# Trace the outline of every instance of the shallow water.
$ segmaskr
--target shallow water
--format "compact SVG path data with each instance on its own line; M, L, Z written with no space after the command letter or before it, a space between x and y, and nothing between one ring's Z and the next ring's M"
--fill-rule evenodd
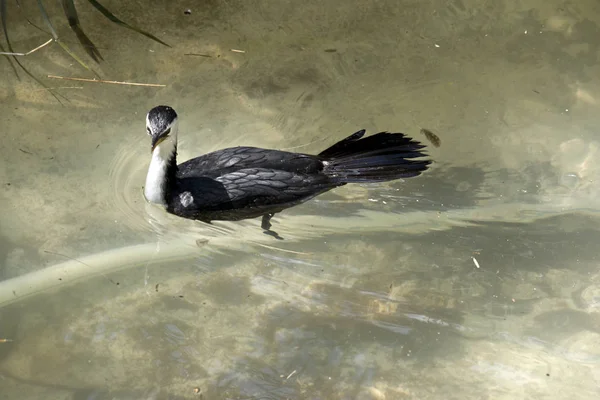
M109 22L86 2L77 3L82 25L106 59L97 66L80 50L58 4L45 4L60 36L107 80L166 84L161 88L50 80L47 75L93 78L53 43L21 61L65 98L62 105L22 72L18 81L5 59L0 89L2 128L0 173L2 212L0 223L0 339L12 340L0 344L0 397L8 399L563 399L596 399L600 393L600 273L597 260L600 173L598 123L600 9L594 0L513 2L501 0L334 2L237 2L232 0L199 2L103 1L118 17L150 31L173 46L169 49ZM180 116L180 161L219 148L242 144L315 153L359 129L401 131L426 142L419 129L428 128L441 138L440 148L430 146L433 168L421 177L383 184L345 186L275 217L273 223L284 242L262 234L257 220L207 225L177 219L145 203L141 191L149 158L149 141L144 129L145 112L160 103L175 106ZM27 51L49 38L28 24L10 2L8 26L15 51ZM35 2L22 2L29 19L43 27Z

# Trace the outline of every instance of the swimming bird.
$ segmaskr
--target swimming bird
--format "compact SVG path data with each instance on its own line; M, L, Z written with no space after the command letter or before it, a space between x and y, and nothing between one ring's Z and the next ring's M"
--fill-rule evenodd
M401 133L381 132L364 138L365 130L360 130L316 155L298 153L244 146L222 149L189 160L177 165L178 115L170 106L161 105L150 109L146 119L146 129L151 138L151 158L144 189L147 201L164 206L168 212L184 218L210 222L216 220L240 220L263 216L261 227L269 234L278 237L271 229L271 217L275 214L337 187L352 183L381 182L418 176L427 169L431 161L424 158L423 144Z

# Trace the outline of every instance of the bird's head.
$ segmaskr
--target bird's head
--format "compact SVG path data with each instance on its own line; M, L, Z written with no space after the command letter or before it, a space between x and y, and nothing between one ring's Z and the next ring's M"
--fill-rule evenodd
M146 129L149 136L150 134L152 141L152 152L161 143L166 139L170 137L174 138L176 140L177 136L178 122L178 116L174 109L168 106L160 105L153 108L148 112L146 120Z

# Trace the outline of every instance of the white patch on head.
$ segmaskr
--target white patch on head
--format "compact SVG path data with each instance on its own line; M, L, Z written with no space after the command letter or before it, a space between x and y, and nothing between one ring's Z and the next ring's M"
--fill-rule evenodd
M150 135L151 135L151 130L150 132L148 131L150 127L149 112L146 117L146 126L147 134Z
M189 206L193 203L194 199L190 192L186 191L187 192L180 193L179 196L180 201L183 206L187 208Z

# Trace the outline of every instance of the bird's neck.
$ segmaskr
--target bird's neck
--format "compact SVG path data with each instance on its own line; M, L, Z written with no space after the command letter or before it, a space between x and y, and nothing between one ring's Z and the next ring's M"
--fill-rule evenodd
M169 194L174 187L176 179L177 167L176 157L177 155L177 141L175 137L169 137L162 142L152 151L152 156L147 175L144 191L145 196L148 201L157 204L167 206Z

